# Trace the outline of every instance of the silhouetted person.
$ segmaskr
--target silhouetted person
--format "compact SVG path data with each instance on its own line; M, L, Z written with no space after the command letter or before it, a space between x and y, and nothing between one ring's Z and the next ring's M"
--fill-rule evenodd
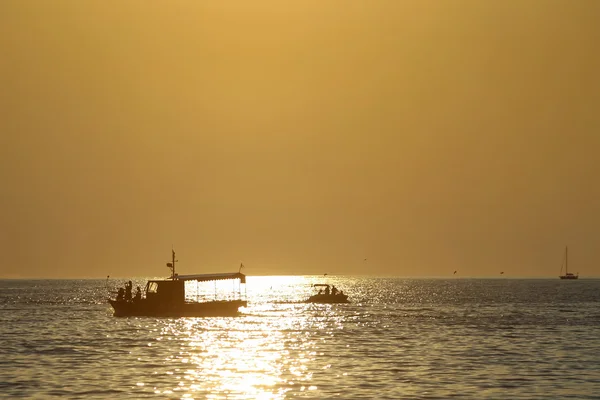
M328 285L325 289L325 295L329 295L330 293L330 289Z
M129 280L125 287L125 300L127 301L131 301L132 299L132 282L130 281Z
M338 293L338 289L334 286L332 286L332 290L331 292L333 296L334 294L334 296Z
M134 300L137 301L141 300L141 290L139 286L137 286L137 288Z
M318 293L320 296L323 292L323 289L319 289Z
M117 301L122 301L124 299L124 295L125 291L123 288L119 288L117 297Z

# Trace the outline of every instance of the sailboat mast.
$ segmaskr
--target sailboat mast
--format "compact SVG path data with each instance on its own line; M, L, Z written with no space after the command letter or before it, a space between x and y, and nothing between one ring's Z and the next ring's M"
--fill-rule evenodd
M565 253L565 274L568 274L568 246L566 246Z

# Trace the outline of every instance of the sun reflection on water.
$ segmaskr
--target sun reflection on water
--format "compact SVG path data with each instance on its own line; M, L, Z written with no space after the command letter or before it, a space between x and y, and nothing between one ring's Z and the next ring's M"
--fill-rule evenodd
M252 301L237 318L189 318L152 320L154 339L148 343L148 348L155 348L156 359L150 364L156 367L153 375L158 378L156 383L138 382L137 387L152 387L153 393L188 398L200 395L209 398L234 398L275 399L284 398L289 391L306 392L317 390L317 386L311 383L315 368L328 369L331 365L314 365L319 353L319 343L336 330L343 329L343 318L336 315L336 306L307 304L299 302L310 294L311 279L306 277L262 277L254 282L248 294ZM141 363L149 363L148 355L139 358ZM138 324L147 324L149 320L137 319Z
M541 392L552 398L593 398L600 390L598 371L600 348L598 280L582 280L566 286L556 280L417 280L327 276L323 277L248 278L248 305L237 318L115 318L106 302L104 281L76 282L85 288L73 287L74 282L0 282L0 345L0 359L5 360L0 375L0 392L8 398L160 398L277 399L291 397L314 398L471 398L492 399L505 398L538 399ZM300 303L312 292L311 282L333 283L350 296L352 304L324 305ZM83 303L69 304L74 295Z

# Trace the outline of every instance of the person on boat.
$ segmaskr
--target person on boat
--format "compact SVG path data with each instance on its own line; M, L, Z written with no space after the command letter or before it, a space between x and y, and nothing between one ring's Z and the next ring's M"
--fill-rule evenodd
M332 286L331 294L334 296L338 293L338 289L334 286Z
M134 299L134 301L138 301L141 300L141 290L139 286L137 286L136 293Z
M132 282L130 281L129 280L125 287L125 301L131 301L132 299Z
M323 293L323 289L319 289L318 294L319 295L321 295Z
M119 288L116 301L122 301L124 299L124 295L125 291L124 288Z
M330 289L328 285L325 289L325 295L330 295Z

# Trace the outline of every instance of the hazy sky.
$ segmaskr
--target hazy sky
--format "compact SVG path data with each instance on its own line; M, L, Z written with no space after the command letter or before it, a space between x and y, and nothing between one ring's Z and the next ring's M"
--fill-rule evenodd
M54 1L4 0L0 2L0 277L81 277L169 275L165 265L174 244L181 274L234 271L243 260L247 274L372 274L410 276L485 276L557 276L565 245L569 245L570 269L586 277L600 275L600 0L433 1L421 0L191 1Z

